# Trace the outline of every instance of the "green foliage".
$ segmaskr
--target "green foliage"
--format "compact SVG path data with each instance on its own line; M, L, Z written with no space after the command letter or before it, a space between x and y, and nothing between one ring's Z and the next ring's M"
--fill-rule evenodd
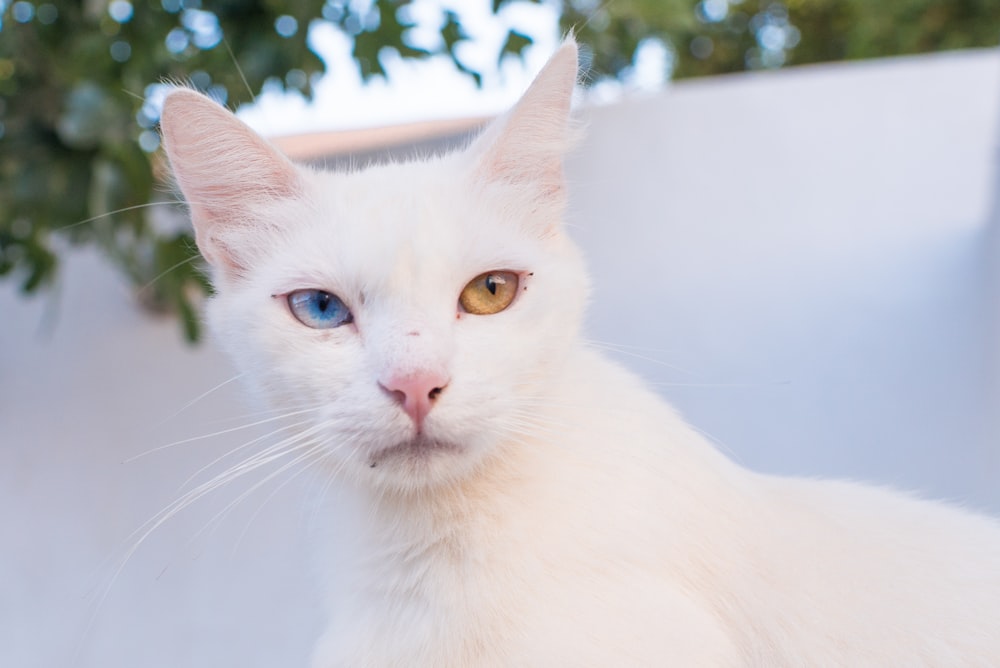
M567 0L561 19L564 30L575 29L580 40L593 48L592 77L620 76L632 66L637 48L643 40L654 38L671 47L674 57L672 76L679 78L819 62L920 53L948 49L996 46L1000 38L1000 0L888 0L882 3L865 0L725 0Z
M1000 40L1000 0L898 0L882 3L865 2L861 0L789 0L789 19L800 27L804 38L796 49L790 62L798 64L846 59L868 58L883 55L908 54L954 49L996 46Z
M0 0L0 273L29 293L44 289L56 276L59 256L73 245L95 244L131 279L143 304L179 313L188 339L198 338L198 324L193 303L209 290L197 250L188 231L155 214L176 205L162 189L164 167L157 155L158 102L164 81L184 82L233 107L248 100L267 83L310 96L312 79L326 68L307 43L309 28L316 20L331 23L353 39L353 55L363 79L385 75L382 59L388 49L410 59L445 53L459 69L481 83L482 76L459 57L467 36L459 12L442 11L438 47L428 50L410 42L411 0ZM588 53L592 78L627 75L644 40L658 40L674 52L673 76L683 77L804 63L997 44L1000 0L892 0L563 0L561 26L575 31ZM533 42L530 34L510 29L496 59L520 54ZM542 0L489 0L494 15L514 4Z
M188 82L221 100L235 103L250 97L241 76L256 90L273 74L298 69L306 74L294 80L307 88L309 74L320 71L322 64L306 45L305 30L284 38L272 30L246 30L247 25L270 26L283 14L295 11L306 22L308 4L227 0L213 4L212 11L184 10L178 2L73 2L66 0L35 5L25 2L7 3L0 15L0 218L0 273L12 275L26 293L36 291L55 279L58 255L72 244L96 244L130 277L146 303L183 313L189 337L198 335L191 300L207 289L191 239L156 229L149 214L157 195L154 178L157 112L143 101L157 82L167 79ZM233 67L233 58L241 65L242 74Z

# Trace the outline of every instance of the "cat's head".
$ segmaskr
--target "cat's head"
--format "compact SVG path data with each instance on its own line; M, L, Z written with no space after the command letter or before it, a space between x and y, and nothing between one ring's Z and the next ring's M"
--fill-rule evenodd
M529 447L530 433L543 434L552 427L538 421L538 407L577 337L587 290L587 279L578 252L562 229L566 198L562 159L571 139L570 103L577 75L577 47L570 40L561 47L515 107L493 123L464 150L443 157L379 166L353 173L329 173L296 166L221 106L193 91L178 89L166 98L161 121L164 143L177 181L189 205L200 250L211 265L217 294L209 303L209 320L215 335L256 389L297 422L302 451L372 485L411 490L460 479L509 447Z

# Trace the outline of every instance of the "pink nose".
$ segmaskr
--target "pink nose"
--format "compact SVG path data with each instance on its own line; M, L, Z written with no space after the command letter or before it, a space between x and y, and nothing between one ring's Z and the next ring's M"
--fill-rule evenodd
M379 383L382 388L396 399L405 411L411 418L419 431L426 416L437 398L447 385L450 379L441 373L432 371L419 371L406 374L394 374Z

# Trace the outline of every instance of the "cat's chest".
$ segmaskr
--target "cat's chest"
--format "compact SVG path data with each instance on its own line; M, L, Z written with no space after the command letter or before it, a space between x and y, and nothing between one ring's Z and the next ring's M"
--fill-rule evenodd
M652 665L666 657L676 658L676 665L731 665L732 649L709 610L670 581L626 569L618 572L564 555L556 561L553 552L525 550L523 545L507 549L496 545L487 553L470 550L441 555L396 554L397 560L343 573L338 592L332 592L332 615L326 632L316 650L315 668L350 666L526 666L559 665L592 666L620 665L624 656L628 665Z
M317 666L392 665L492 665L485 648L510 646L520 603L511 593L523 589L523 573L528 564L504 564L503 556L452 537L436 541L423 541L419 544L382 544L356 545L333 559L342 566L329 580L328 599L331 615L327 631L317 651Z

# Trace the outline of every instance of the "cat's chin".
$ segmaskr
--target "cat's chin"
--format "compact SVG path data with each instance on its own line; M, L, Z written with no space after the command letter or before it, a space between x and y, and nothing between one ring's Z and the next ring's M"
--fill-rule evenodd
M440 484L454 482L462 478L471 467L473 457L469 449L454 442L425 435L418 434L389 445L371 451L364 460L366 470L370 475L366 477L377 486L386 486L402 491L413 491L435 487Z
M464 448L451 442L419 434L413 437L381 449L373 453L369 458L369 466L374 468L382 464L387 464L411 462L416 463L436 458L460 455L464 452Z

